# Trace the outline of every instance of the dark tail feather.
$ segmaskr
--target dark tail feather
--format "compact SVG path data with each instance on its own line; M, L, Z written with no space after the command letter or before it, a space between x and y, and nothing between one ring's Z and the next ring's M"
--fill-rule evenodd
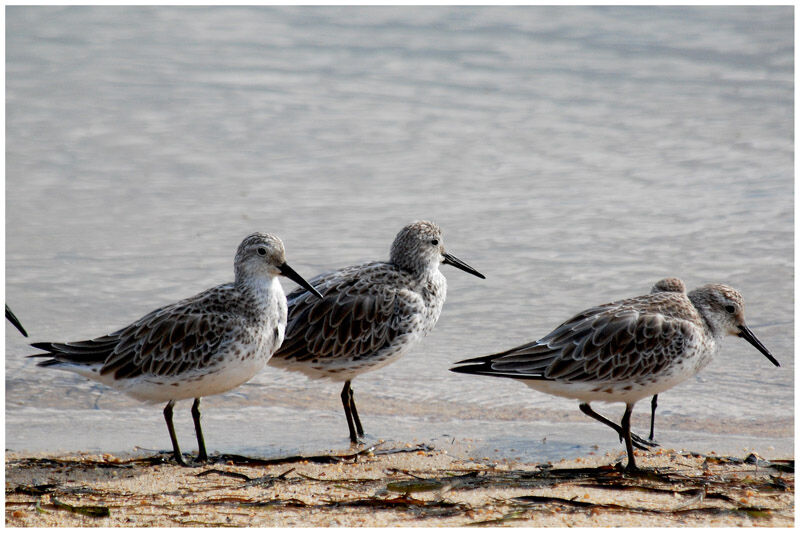
M52 358L42 361L38 362L36 366L39 367L47 367L57 365L61 363L62 362ZM44 357L49 355L51 354L39 354L38 356ZM28 356L31 357L38 357L34 355L35 356Z
M23 327L18 319L7 305L5 307L6 319L13 324L24 337L28 337L28 334Z
M492 368L492 364L497 357L502 354L492 354L489 355L463 360L456 363L458 365L463 365L450 368L450 371L457 373L480 375L486 375L508 377L522 377L520 376L497 371Z
M482 364L468 365L450 368L449 370L456 373L459 373L475 375L482 375L496 377L502 377L523 380L537 380L544 379L539 376L535 376L529 375L492 370L491 365L487 363L488 364Z
M531 349L539 345L539 341L533 341L504 351L488 355L481 356L456 362L457 365L472 363L489 363L489 364L502 357Z
M486 355L468 359L462 360L455 363L456 365L469 364L474 364L478 363L483 364L485 363L490 365L496 358L505 355L506 351L502 353Z
M111 336L107 336L96 339L71 343L60 343L42 342L32 343L31 346L37 349L45 351L47 353L34 354L27 356L32 358L45 357L51 358L41 362L36 366L51 366L60 363L91 364L100 364L105 362L118 343L118 339Z
M498 359L517 351L530 345L526 345L502 352L459 361L455 365L463 365L450 368L449 370L456 373L502 377L525 380L540 380L545 379L542 375L493 369L493 365Z

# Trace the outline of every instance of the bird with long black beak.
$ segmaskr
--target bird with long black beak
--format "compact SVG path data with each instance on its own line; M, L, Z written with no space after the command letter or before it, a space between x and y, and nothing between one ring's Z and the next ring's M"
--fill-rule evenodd
M109 335L77 342L39 342L31 345L47 352L30 356L48 358L37 365L73 372L111 387L141 401L166 403L164 414L176 463L186 465L178 443L172 420L174 401L194 398L192 412L198 445L198 462L208 459L200 421L200 397L224 393L246 382L260 370L283 341L287 319L286 297L277 278L282 275L298 283L314 298L320 298L321 294L286 263L283 243L277 236L265 233L254 233L245 238L238 247L234 263L235 281L211 288L191 297L155 310L129 325Z
M288 295L289 315L284 343L271 359L268 365L300 372L313 379L327 379L344 383L341 395L351 442L355 444L364 433L351 388L351 380L362 373L378 369L393 362L406 353L435 327L446 297L446 279L439 269L440 264L450 265L483 279L483 275L459 259L445 251L441 229L431 222L419 221L405 226L397 235L392 245L389 261L373 262L347 267L312 278L311 282L324 296L316 300L306 289L298 289Z
M694 375L707 365L719 351L721 338L730 334L744 338L778 367L778 362L745 324L743 298L739 292L726 285L710 284L686 293L681 291L659 290L646 295L592 307L574 316L539 340L498 353L457 362L452 372L518 379L537 391L578 400L581 411L615 430L626 446L628 471L637 471L633 448L647 449L656 444L631 433L630 420L634 405L639 400L667 390ZM589 403L593 401L625 403L626 409L619 425L592 410Z

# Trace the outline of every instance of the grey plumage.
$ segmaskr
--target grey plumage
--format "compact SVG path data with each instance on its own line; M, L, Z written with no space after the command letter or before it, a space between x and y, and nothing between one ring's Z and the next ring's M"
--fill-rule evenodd
M687 294L673 289L681 287L674 279L659 286L670 290L656 290L649 294L593 307L576 315L539 340L503 352L458 362L452 372L518 379L535 389L554 395L579 399L581 411L616 430L626 444L629 470L636 470L633 446L645 448L653 444L630 433L630 418L634 404L640 399L666 390L695 374L710 362L719 349L719 342L724 335L737 335L748 341L778 367L777 361L746 326L744 319L744 302L737 290L721 284L706 285ZM627 407L620 426L592 411L589 405L591 401L623 402Z
M446 280L439 270L439 264L450 264L483 279L482 275L444 250L441 231L435 224L423 220L408 225L398 233L392 245L389 261L378 261L347 267L315 277L310 281L322 294L322 299L316 300L301 288L288 295L289 314L284 343L269 362L270 366L301 372L314 379L323 378L344 382L342 397L352 442L363 434L350 387L350 380L361 373L385 366L403 355L435 327L446 296Z
M245 238L238 248L235 260L235 281L214 287L191 297L155 310L129 325L108 335L78 342L38 342L31 345L47 352L30 356L45 359L37 365L74 372L112 387L140 400L168 403L164 411L176 461L184 465L172 424L172 406L176 400L195 398L193 413L198 441L200 461L207 457L199 419L199 397L225 392L249 380L266 362L283 340L287 313L286 298L276 276L286 275L318 295L314 289L286 264L283 243L275 235L256 233Z

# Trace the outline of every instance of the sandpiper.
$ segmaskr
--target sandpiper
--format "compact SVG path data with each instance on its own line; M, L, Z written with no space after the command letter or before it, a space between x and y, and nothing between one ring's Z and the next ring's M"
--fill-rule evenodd
M439 269L439 264L448 264L483 279L484 275L445 251L441 231L437 225L426 221L418 221L404 227L397 235L392 245L389 262L372 262L348 267L315 277L310 281L323 295L323 299L314 299L304 287L288 295L289 314L284 343L271 359L268 365L300 372L313 379L325 378L344 383L341 395L351 442L356 443L364 434L353 396L351 380L362 373L380 368L396 360L432 330L438 320L446 295L446 279Z
M242 240L235 257L235 282L214 287L191 297L155 310L133 323L111 334L85 341L62 343L40 342L31 345L47 352L29 357L50 357L37 365L74 372L104 384L145 402L167 402L164 412L176 462L185 466L172 422L174 401L194 398L192 412L198 444L198 461L208 460L200 422L200 397L227 392L249 380L261 369L283 340L287 316L286 297L276 276L283 275L305 287L314 298L322 296L286 263L283 242L272 234L254 233Z
M625 442L628 459L626 470L637 471L632 446L647 448L649 442L631 436L630 419L634 404L641 399L664 391L692 376L708 364L719 350L722 337L732 335L742 337L754 346L776 366L781 366L745 324L743 298L734 288L720 284L709 284L689 292L659 291L590 308L576 315L539 340L499 353L462 361L452 371L462 373L514 378L539 391L579 400L581 411L614 429ZM589 405L591 401L625 402L626 408L620 426L594 412Z

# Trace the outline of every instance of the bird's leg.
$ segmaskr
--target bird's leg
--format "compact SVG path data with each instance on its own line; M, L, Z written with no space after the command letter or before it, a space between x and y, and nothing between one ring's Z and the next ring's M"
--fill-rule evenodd
M651 420L649 437L648 437L651 442L654 438L654 426L655 414L657 406L657 400L658 396L657 394L652 397L651 404Z
M618 433L621 443L624 439L623 429L617 424L592 410L588 403L581 403L579 406L580 410L585 414L614 429ZM631 434L632 443L635 447L643 450L647 450L653 446L658 446L657 443L644 439L635 434Z
M348 425L350 439L353 444L358 443L358 440L352 412L352 391L350 386L350 382L348 379L345 383L341 393L341 397Z
M179 465L184 466L188 466L183 459L181 454L172 419L173 412L174 400L170 400L164 408L164 415L169 433L173 446L174 458Z
M628 463L625 470L628 472L634 472L639 471L635 463L633 447L630 428L630 421L634 404L626 404L626 408L621 421L621 427L625 441L628 458Z
M364 437L364 433L363 429L357 410L354 398L354 393L351 387L350 390L350 404L352 415L354 422L356 431L358 437Z
M195 398L191 411L193 418L199 450L197 460L201 462L204 462L208 460L205 444L200 421L201 414L200 411L200 398Z

